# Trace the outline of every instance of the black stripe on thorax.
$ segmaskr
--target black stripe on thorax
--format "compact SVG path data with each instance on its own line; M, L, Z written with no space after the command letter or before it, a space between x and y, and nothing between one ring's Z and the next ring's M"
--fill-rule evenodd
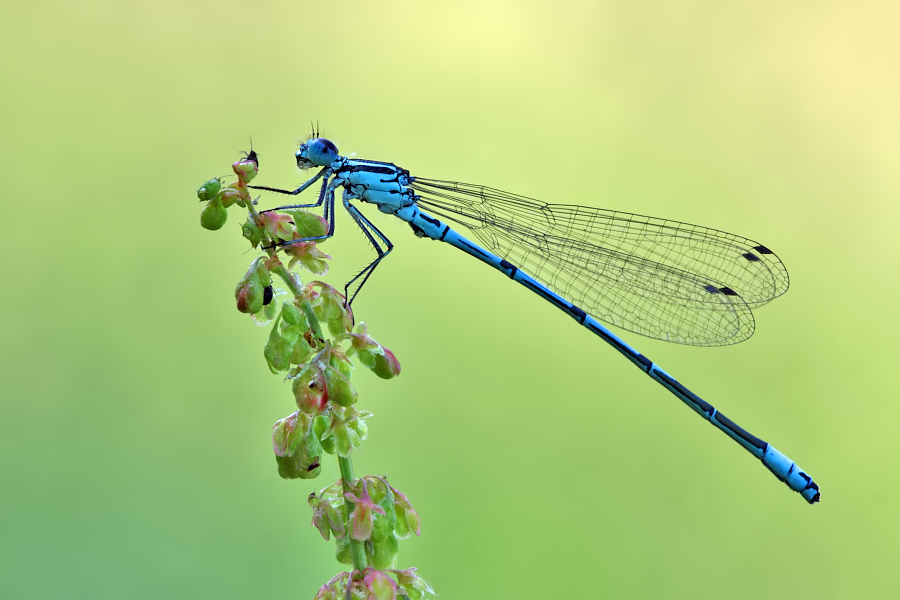
M355 163L374 165L385 165L393 167L399 169L395 164L382 161L377 161L368 159L356 158L348 158L347 161L348 164L357 164Z
M373 164L357 165L350 164L338 170L338 173L362 172L384 174L397 174L401 172L396 167L390 166L383 166L385 163L377 163Z
M342 168L338 169L338 173L361 172L365 172L383 174L404 174L408 175L408 171L393 164L381 161L374 161L362 159L348 159Z

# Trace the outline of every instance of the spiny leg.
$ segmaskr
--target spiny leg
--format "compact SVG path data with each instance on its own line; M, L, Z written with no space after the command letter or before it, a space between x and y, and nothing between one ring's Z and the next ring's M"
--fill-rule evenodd
M299 194L310 186L316 181L324 175L326 180L330 177L332 173L330 167L325 167L299 187L292 191L264 186L248 186L248 188L274 192L287 195L297 195Z
M360 213L357 208L344 199L344 205L353 220L360 228L378 254L378 257L345 285L345 298L347 298L347 305L350 306L374 270L378 265L393 249L393 245L386 236L379 231L373 224ZM362 277L351 297L349 291L351 285ZM383 250L372 234L373 233L386 245L386 250Z
M293 209L314 208L321 206L325 197L329 182L328 177L322 181L322 183L318 199L315 204L290 205L282 206L260 211L260 213L265 213L273 211ZM266 189L270 191L277 191L269 188L254 188L257 189ZM329 218L326 213L325 218ZM327 206L325 211L327 212Z

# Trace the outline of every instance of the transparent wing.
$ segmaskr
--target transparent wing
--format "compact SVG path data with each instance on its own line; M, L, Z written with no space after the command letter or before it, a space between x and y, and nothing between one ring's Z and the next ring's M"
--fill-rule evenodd
M418 203L425 211L468 228L483 246L542 282L546 286L601 320L651 338L689 345L713 346L738 343L752 336L755 324L749 305L761 305L788 291L789 277L780 259L768 248L750 239L705 227L622 212L585 207L545 203L487 187L455 182L415 178L410 185L420 197Z

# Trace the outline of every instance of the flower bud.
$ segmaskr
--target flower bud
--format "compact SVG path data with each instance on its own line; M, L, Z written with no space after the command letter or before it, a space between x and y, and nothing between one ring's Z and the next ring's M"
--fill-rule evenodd
M308 423L308 416L298 412L295 412L290 415L276 422L273 426L273 450L276 455L289 455L293 453L297 446L302 435L302 432Z
M349 379L352 375L353 369L353 365L348 356L346 351L340 346L337 339L333 345L329 341L330 349L329 360L328 365L336 368Z
M298 236L298 239L311 238L326 235L329 229L329 224L327 220L320 216L314 213L303 211L291 211L290 213L293 219ZM319 243L325 241L323 238Z
M322 536L326 541L330 539L330 535L333 531L337 540L345 536L344 520L340 510L335 505L337 499L321 498L314 493L309 496L308 501L313 510L313 516L312 523L319 531Z
M311 299L315 314L321 321L325 321L331 334L336 336L350 331L353 323L352 311L346 306L344 296L331 286L321 281L312 281L305 287L306 296Z
M264 304L260 311L251 315L254 322L258 327L263 327L269 324L276 315L278 306L277 302L271 302L268 304ZM273 290L273 299L282 293L285 293L281 290ZM263 300L265 301L267 293L264 287L263 296Z
M321 473L321 465L320 461L325 454L317 438L310 429L301 446L293 456L294 460L293 466L297 471L300 479L310 479L318 477Z
M397 576L398 582L410 600L424 600L426 594L434 595L434 591L426 581L417 575L415 567L405 570L397 570L392 572Z
M273 212L266 212L259 215L259 221L262 228L264 228L269 237L274 241L289 241L294 239L294 230L290 215Z
M209 230L217 230L223 227L227 219L227 210L223 205L219 196L215 196L206 206L201 213L201 226Z
M346 458L350 456L353 449L361 449L362 441L366 439L367 433L367 427L364 421L373 415L367 411L357 411L351 407L345 408L336 405L334 408L332 425L333 431L332 435L335 440L335 450L338 455Z
M335 439L336 455L346 458L352 454L353 449L361 450L361 439L358 433L345 425L340 425L335 428L333 435Z
M306 362L307 351L312 350L304 336L308 330L309 326L305 315L299 310L294 302L285 301L282 305L280 317L281 321L279 326L281 334L291 347L291 357L294 355L294 346L302 340L301 347L297 350L303 352L300 356L302 360L296 361L291 358L291 360L294 364L302 364Z
M383 353L375 355L374 360L375 365L371 368L372 372L383 379L390 379L400 374L401 367L394 354L387 347L382 347Z
M284 248L284 252L291 256L288 266L290 270L298 262L309 271L317 275L323 275L327 273L329 265L325 260L333 258L317 249L315 241L293 243ZM295 233L295 239L300 239L299 235Z
M375 479L373 487L381 493L372 492L373 499L385 511L384 515L376 515L371 538L373 542L377 543L386 540L389 535L393 535L397 519L394 507L394 499L388 487L379 479Z
M279 476L285 479L312 479L318 477L321 473L321 466L319 462L322 453L312 454L313 450L304 448L304 451L290 457L284 457L276 456L276 460L278 469Z
M366 600L397 600L397 586L393 579L380 571L372 569L367 569L363 582L368 595ZM379 569L384 567L375 567Z
M393 353L388 349L380 345L368 335L366 323L360 323L356 329L356 333L347 334L351 342L351 353L355 352L362 363L380 377L384 379L391 379L400 373L401 367Z
M395 503L394 507L397 518L395 529L397 536L401 539L406 539L410 536L410 532L414 532L416 535L420 535L420 520L418 515L411 505L408 499L405 495L394 488L389 486L391 490Z
M392 532L386 539L380 542L374 542L370 545L366 543L366 551L368 562L371 566L377 569L386 569L391 567L399 551L399 540Z
M384 514L385 510L373 502L369 494L367 479L358 479L356 491L359 493L348 492L344 493L344 498L352 504L352 510L349 523L351 536L354 540L362 542L371 539L374 523L375 514Z
M255 159L256 157L255 152L251 152L245 159L233 163L232 167L235 173L243 183L247 183L253 179L258 173L258 163Z
M327 389L324 375L318 366L311 362L303 367L293 381L292 388L298 408L302 411L308 413L319 412L324 409L328 400Z
M218 197L221 199L223 206L227 208L236 203L243 206L242 201L242 191L231 186L235 184L230 184L232 185L222 190Z
M332 584L324 584L318 591L312 600L342 600L343 595L338 592ZM352 564L352 561L347 564Z
M299 308L292 302L285 302L282 306L282 316L285 322L290 325L297 325L306 324L306 320L305 316ZM304 326L304 330L309 328Z
M261 241L261 231L254 221L248 217L248 219L242 226L242 234L251 244L251 246L255 248Z
M350 340L351 344L351 353L355 352L359 355L360 361L366 366L370 368L374 367L374 355L380 352L381 346L367 334L367 325L362 321L356 328L356 332L347 334L347 336Z
M298 325L291 325L282 319L279 325L279 329L281 334L293 351L293 345L299 340L302 333ZM300 364L307 361L302 361Z
M336 558L339 563L350 565L353 565L353 560L349 536L344 537L336 540Z
M314 432L309 415L294 413L292 415L277 422L273 428L273 448L278 466L279 475L286 479L309 479L317 477L321 472L320 458L323 454L322 448Z
M335 454L335 441L333 435L333 430L331 425L332 421L328 416L323 415L319 415L315 417L313 426L315 434L319 439L324 451L330 454Z
M347 422L347 426L356 433L360 440L365 440L367 437L367 425L361 417L361 415L366 415L371 416L371 413L360 413L360 416L352 419Z
M314 356L316 352L309 344L305 336L299 335L292 348L292 352L290 360L292 364L298 365L307 363ZM301 326L295 326L299 328Z
M348 379L352 376L353 368L353 364L348 360L346 361L340 361L337 366L338 370Z
M251 265L248 271L239 283L235 291L235 296L237 303L238 310L242 312L251 314L259 312L264 306L265 287L271 283L271 276L265 266L263 257L258 257Z
M221 192L220 196L223 200L223 206L228 207L235 203L237 203L244 207L243 202L249 202L251 199L250 195L245 183L241 181L237 181L230 184Z
M218 194L221 189L221 179L215 178L204 183L197 191L198 198L202 201L208 201L213 199Z
M264 349L264 356L269 367L273 373L283 372L290 368L293 347L281 334L278 327L273 327Z
M358 398L358 394L349 381L339 370L329 365L323 368L323 372L325 379L327 390L328 399L341 406L350 406L356 402Z

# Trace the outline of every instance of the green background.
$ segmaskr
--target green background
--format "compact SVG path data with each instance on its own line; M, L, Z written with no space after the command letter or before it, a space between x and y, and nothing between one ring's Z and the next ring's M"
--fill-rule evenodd
M355 458L358 473L388 474L423 517L422 537L402 544L399 566L415 566L444 598L834 598L891 596L898 588L897 310L900 159L900 9L892 2L476 2L208 3L35 2L4 4L0 33L0 130L3 152L2 300L0 386L0 598L309 598L340 567L310 522L307 494L337 478L333 457L315 482L279 480L271 454L270 426L293 409L290 389L266 369L261 353L266 333L234 310L233 287L254 255L239 234L239 208L220 232L201 230L195 188L211 176L226 175L251 135L263 168L258 183L288 187L301 183L292 154L314 120L345 154L395 162L422 176L477 182L543 199L676 218L746 235L776 249L792 273L791 293L757 313L757 334L743 345L714 349L679 347L625 333L624 338L730 417L798 461L821 485L824 502L811 508L741 450L568 317L486 267L446 245L416 239L404 223L362 208L397 246L355 305L357 315L402 361L403 375L388 382L358 370L359 407L373 411L368 444ZM336 236L321 247L335 258L329 281L339 285L372 257L342 210Z

